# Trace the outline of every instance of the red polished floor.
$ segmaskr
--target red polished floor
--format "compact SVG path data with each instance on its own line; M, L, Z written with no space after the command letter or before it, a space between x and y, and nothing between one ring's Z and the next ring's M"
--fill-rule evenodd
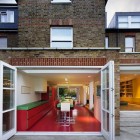
M95 118L92 113L88 111L85 107L77 106L76 105L75 110L76 108L78 113L76 118L75 119L75 124L70 124L70 126L63 126L59 123L57 121L56 116L56 112L53 110L52 110L38 122L30 129L27 131L52 131L50 132L57 131L63 131L72 132L70 131L75 132L97 132L101 131L101 126L100 122L96 119Z

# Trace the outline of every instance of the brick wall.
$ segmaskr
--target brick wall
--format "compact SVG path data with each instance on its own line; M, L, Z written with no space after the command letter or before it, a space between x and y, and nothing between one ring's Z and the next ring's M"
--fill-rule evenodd
M59 26L68 25L72 25L74 29L74 47L104 47L104 43L105 31L104 29L105 25L105 1L103 0L72 0L72 4L51 4L51 0L20 0L18 6L19 4L19 47L39 47L43 48L46 47L50 47L50 26L53 25Z
M135 37L135 50L136 52L140 52L140 33L136 32L138 33L130 32L121 33L117 32L119 33L106 33L106 36L110 37L109 38L109 47L119 47L122 49L119 51L124 52L125 50L125 37L126 37L130 36Z
M6 37L7 39L7 44L8 48L10 48L17 47L18 43L18 33L16 32L0 32L0 37Z
M19 66L102 66L106 64L106 58L11 58L10 64L12 65Z

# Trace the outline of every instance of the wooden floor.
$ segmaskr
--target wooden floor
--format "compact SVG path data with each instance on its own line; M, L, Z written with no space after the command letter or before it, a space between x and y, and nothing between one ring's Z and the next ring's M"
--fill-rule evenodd
M140 111L140 105L133 104L129 104L127 105L121 105L120 108L121 111Z
M87 108L80 106L76 106L75 108L77 111L77 117L75 119L75 124L70 124L70 126L63 126L59 123L57 122L56 111L53 109L44 117L38 122L30 129L27 131L47 131L52 132L56 131L60 132L58 131L71 132L97 132L101 131L101 125L99 121L94 117L93 113L90 112Z

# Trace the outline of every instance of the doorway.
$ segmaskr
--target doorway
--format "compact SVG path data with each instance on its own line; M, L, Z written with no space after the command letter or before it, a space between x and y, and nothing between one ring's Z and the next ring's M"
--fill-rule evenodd
M113 66L114 68L114 64L112 61L108 63L108 64L101 68L101 67L88 68L83 69L83 67L81 67L81 71L78 66L78 70L76 68L72 71L73 70L70 70L70 67L66 67L66 68L62 70L63 69L59 67L57 71L60 75L60 71L67 74L69 70L70 72L68 73L74 73L73 74L77 71L79 74L83 75L84 71L88 74L94 73L95 75L95 71L99 73L100 70L101 74L101 105L100 103L101 109L101 132L105 137L105 138L109 140L113 140L114 138L114 130L113 132L114 127L113 126L114 122L113 117L114 119L114 101L113 103L114 97L114 84L113 79L114 71ZM23 92L21 96L26 96L26 101L30 101L36 99L41 96L38 94L41 92L36 93L34 97L30 93L31 89L32 90L34 89L28 85L31 85L30 80L27 87L26 85L19 86L16 88L20 88L20 92L22 86L22 92ZM26 67L23 71L23 69L22 67L23 75L26 73L24 72L29 73L29 72L35 74L35 69L38 71L38 68L30 68L30 69ZM89 101L90 103L90 107L92 107L93 103L93 90L94 84L93 86L92 81L90 81L91 86L92 84L91 92L88 94L91 94ZM39 69L39 70L41 73L42 74L47 71L47 72L51 71L52 73L52 69L46 70L46 68L44 69ZM2 62L1 65L2 70L6 64ZM11 134L7 133L7 134L9 137L15 133L15 132ZM17 100L23 103L25 101L22 97L23 100ZM4 133L4 135L1 133L1 134L2 140L5 135ZM1 78L3 81L3 73L2 71ZM53 74L55 75L56 73L56 69L55 69ZM16 76L20 79L22 79L22 77L20 76ZM31 96L31 99L27 98L27 96ZM16 130L16 125L14 125L14 130ZM1 100L3 103L3 99L1 96ZM2 107L1 109L1 115L2 113ZM2 133L2 129L4 128L0 128ZM105 108L108 106L110 108ZM8 64L7 67L10 67ZM15 117L16 120L16 114L14 117ZM59 68L61 69L59 72ZM24 83L20 82L18 83L22 83L22 84ZM16 103L15 101L15 105L16 107ZM27 78L29 76L28 74ZM50 81L49 85L51 83ZM84 99L83 103L85 101ZM109 103L109 104L107 103L108 101ZM16 95L15 98L16 100ZM42 92L44 92L43 90ZM56 77L55 78L56 80ZM85 82L85 79L84 80ZM3 92L2 93L3 95ZM28 94L30 95L27 95ZM2 119L2 116L1 117Z

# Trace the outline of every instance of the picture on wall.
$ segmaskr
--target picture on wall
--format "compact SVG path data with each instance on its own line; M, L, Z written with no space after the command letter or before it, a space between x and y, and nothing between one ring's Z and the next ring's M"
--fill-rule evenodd
M21 93L24 94L30 94L31 90L30 92L30 87L26 86L21 86Z
M96 89L97 87L97 89L96 93L97 91L96 95L98 96L101 96L101 85L97 85Z

